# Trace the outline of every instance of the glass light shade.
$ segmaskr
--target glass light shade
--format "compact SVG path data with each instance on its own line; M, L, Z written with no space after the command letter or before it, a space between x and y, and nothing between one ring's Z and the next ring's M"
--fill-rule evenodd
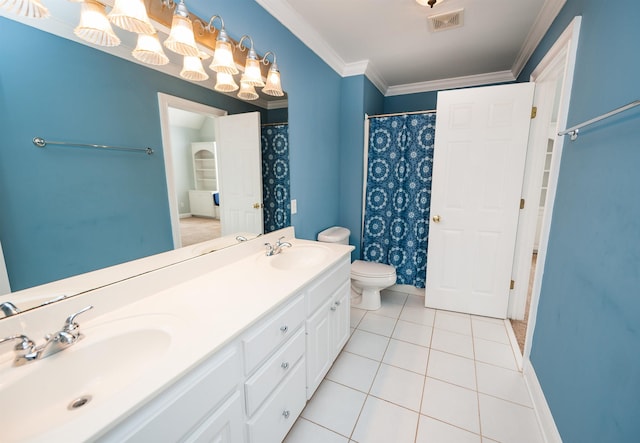
M165 65L169 63L169 59L164 52L161 45L157 34L139 34L136 47L132 53L135 58L145 63L152 65Z
M149 19L145 6L142 0L116 0L113 8L107 17L113 24L125 30L140 34L154 34L155 30Z
M239 87L235 81L232 75L223 72L219 72L216 74L217 80L216 84L214 88L216 91L223 92L232 92L238 89Z
M241 81L240 92L239 90L238 97L244 100L249 100L249 101L258 99L259 97L255 90L255 87L252 85Z
M246 60L245 70L243 74L241 79L241 83L245 83L254 86L261 87L266 86L262 79L260 67L260 61L249 56L248 56Z
M197 46L196 46L192 23L188 17L184 17L180 15L174 14L172 21L172 25L169 37L165 40L164 45L172 51L181 55L188 56L197 57L199 53Z
M273 64L270 69L267 78L266 85L262 91L266 94L279 97L284 95L281 84L280 74L275 64Z
M11 12L24 17L37 19L50 17L50 14L47 8L42 4L40 0L0 0L0 5Z
M232 74L234 75L239 73L234 60L231 44L227 41L217 40L213 59L209 67L215 72L220 73Z
M198 57L184 56L183 67L182 71L180 72L180 76L189 80L198 81L206 81L209 77L207 73L204 70L201 59Z
M81 10L80 23L74 30L74 34L80 38L90 43L102 46L119 46L120 40L114 32L105 14L105 7L101 4L93 0L87 0L81 4Z

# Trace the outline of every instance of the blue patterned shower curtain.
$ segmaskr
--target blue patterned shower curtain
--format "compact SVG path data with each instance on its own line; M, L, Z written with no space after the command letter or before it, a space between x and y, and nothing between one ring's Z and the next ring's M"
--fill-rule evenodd
M378 262L392 265L396 268L397 284L405 284L425 288L430 203L435 125L435 113L374 118L370 119L367 180L363 240L363 258L367 261Z
M263 126L261 132L263 185L264 221L264 233L290 226L290 183L289 160L288 131L288 123L276 125Z

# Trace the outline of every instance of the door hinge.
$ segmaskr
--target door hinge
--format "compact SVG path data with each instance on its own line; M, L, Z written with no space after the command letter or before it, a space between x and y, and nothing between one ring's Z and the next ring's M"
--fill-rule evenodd
M520 209L524 209L525 207L525 199L520 198L520 203L519 207Z
M532 106L531 113L531 119L532 119L536 118L537 114L537 108L536 106Z
M512 280L510 282L510 290L513 290L515 286L515 282L516 281Z

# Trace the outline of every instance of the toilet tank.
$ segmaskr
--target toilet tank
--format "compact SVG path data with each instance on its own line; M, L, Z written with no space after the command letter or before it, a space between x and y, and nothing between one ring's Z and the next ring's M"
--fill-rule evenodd
M347 245L349 244L349 240L350 230L346 228L342 227L335 226L322 231L318 234L317 239L318 241L323 242L335 243Z

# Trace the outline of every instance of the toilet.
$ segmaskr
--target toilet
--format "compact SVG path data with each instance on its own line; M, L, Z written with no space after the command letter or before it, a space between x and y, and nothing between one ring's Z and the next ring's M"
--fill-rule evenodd
M378 310L381 306L381 302L380 291L395 284L396 280L396 272L394 267L390 265L360 260L355 260L351 266L351 305L357 308L367 310ZM319 233L317 239L321 242L325 242L343 244L348 244L350 232L347 228L341 227L331 227Z

